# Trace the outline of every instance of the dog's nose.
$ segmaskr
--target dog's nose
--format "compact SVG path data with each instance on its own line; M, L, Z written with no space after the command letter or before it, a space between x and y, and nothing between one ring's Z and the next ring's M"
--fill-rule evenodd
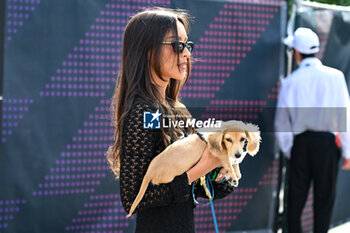
M236 158L240 158L241 156L241 154L240 153L236 153L235 156Z

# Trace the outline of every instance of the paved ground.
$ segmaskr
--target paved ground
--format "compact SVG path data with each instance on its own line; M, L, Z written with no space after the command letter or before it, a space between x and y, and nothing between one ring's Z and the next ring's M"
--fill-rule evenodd
M331 229L331 230L328 231L328 233L350 233L350 222L346 223Z

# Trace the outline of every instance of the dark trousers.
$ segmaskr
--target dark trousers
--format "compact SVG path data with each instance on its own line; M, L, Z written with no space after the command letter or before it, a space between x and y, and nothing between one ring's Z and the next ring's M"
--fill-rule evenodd
M317 132L305 132L295 137L291 154L289 183L287 221L288 221L288 233L301 233L301 219L302 211L306 201L311 181L313 181L314 199L313 210L314 208L314 233L326 233L329 227L335 198L336 186L340 154L335 142L334 134Z

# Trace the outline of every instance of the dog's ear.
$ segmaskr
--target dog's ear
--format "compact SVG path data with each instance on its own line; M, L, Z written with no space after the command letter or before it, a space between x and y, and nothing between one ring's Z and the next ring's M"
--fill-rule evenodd
M224 133L222 132L214 132L214 133L209 135L208 137L208 141L209 147L211 150L215 150L219 152L223 152L224 149L223 140Z
M256 155L259 150L261 138L260 135L259 127L255 125L249 123L247 124L246 125L246 130L245 132L248 140L247 151L249 154L253 156Z

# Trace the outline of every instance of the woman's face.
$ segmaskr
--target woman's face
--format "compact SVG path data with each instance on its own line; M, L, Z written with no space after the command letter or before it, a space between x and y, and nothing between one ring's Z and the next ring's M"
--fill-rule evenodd
M175 53L171 44L163 44L161 52L160 67L162 76L168 83L171 78L178 80L183 80L187 75L187 67L188 59L191 55L187 48L184 49L182 53L179 54L179 62L176 53ZM187 42L188 38L187 39L187 34L184 26L181 22L177 21L177 25L178 37L180 42ZM174 32L169 31L165 36L163 42L171 42L176 40Z

